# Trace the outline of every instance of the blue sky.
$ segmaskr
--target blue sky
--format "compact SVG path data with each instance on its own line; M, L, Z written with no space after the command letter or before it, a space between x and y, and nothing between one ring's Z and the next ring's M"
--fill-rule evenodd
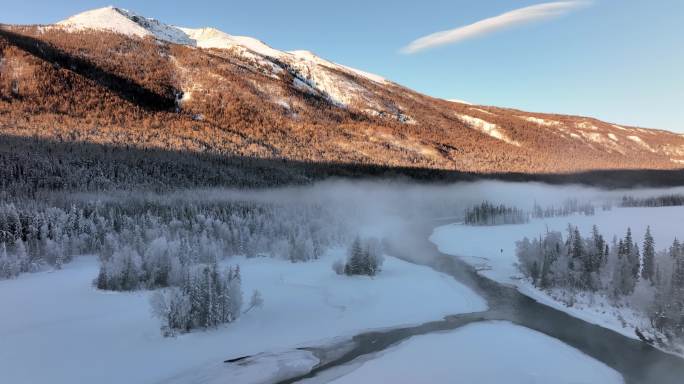
M461 99L480 104L512 107L532 111L587 115L622 124L684 131L684 0L596 0L585 6L573 8L558 17L519 24L499 31L409 54L399 52L415 39L440 31L454 29L517 9L545 3L541 1L491 0L487 1L430 0L414 1L397 0L391 1L348 0L344 1L229 1L207 0L182 1L74 0L59 2L52 0L11 1L1 0L0 23L52 23L84 10L110 5L126 8L167 23L191 27L213 26L232 34L253 36L278 49L308 49L325 58L382 75L401 84L436 97Z

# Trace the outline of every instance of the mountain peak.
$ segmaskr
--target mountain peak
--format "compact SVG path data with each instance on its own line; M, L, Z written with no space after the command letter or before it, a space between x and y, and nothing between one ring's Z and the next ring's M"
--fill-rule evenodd
M193 40L188 37L186 33L177 27L162 23L155 19L146 17L125 9L112 6L81 12L80 13L57 23L58 26L65 27L71 30L81 30L86 29L105 30L129 36L145 37L150 36L165 41L178 44L189 45L195 45Z
M189 28L169 25L152 18L145 17L129 10L113 6L109 6L80 13L57 23L56 25L71 30L80 30L89 29L109 31L129 36L144 37L152 37L166 42L202 48L225 49L242 48L265 57L286 61L293 61L310 66L316 66L321 65L362 77L377 83L383 84L387 81L380 76L332 62L324 59L307 50L300 50L287 52L276 49L253 37L231 35L213 27Z
M92 29L101 30L106 30L127 35L131 35L140 37L144 37L150 34L147 30L132 20L127 11L113 6L109 6L83 12L70 17L57 23L56 25L72 30Z

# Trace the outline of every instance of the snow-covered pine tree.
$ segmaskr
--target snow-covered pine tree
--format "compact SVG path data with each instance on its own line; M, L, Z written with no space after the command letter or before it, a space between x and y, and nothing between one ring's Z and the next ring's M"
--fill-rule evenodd
M8 208L7 217L7 226L6 230L10 235L12 241L22 240L22 226L19 214L15 206L11 204Z
M186 332L190 330L192 326L191 318L189 297L184 294L183 290L177 287L172 287L165 289L159 290L152 295L150 299L150 303L153 315L161 319L162 323L161 329L164 336L174 336L177 331Z
M632 228L628 227L627 230L626 234L623 240L624 254L626 255L630 255L633 251L633 245L634 243L632 238L631 229Z
M371 238L366 240L366 253L367 275L374 276L379 273L384 260L383 255L383 251L381 242L375 238Z
M632 267L630 264L628 250L630 250L632 246L626 246L623 238L618 243L615 264L615 269L613 273L612 290L615 298L619 298L631 294L634 289L634 280L632 277Z
M639 280L640 275L642 258L641 257L639 247L637 242L633 243L630 263L632 267L632 274L635 280Z
M348 259L345 268L345 274L349 275L353 275L362 274L364 269L364 262L363 251L361 242L360 237L357 236L353 241L350 247L348 255Z
M592 228L592 233L591 238L587 240L587 245L584 252L584 261L582 281L586 289L593 291L597 291L601 285L601 275L600 270L604 262L605 255L604 254L606 245L602 235L599 232L598 228L595 224Z
M670 255L672 259L676 259L681 251L682 247L681 244L677 238L675 238L671 247L670 248Z
M198 300L200 304L198 308L198 323L200 327L208 328L214 325L212 316L213 316L212 310L213 302L213 291L210 267L204 266L200 275L199 294Z
M526 236L522 240L516 242L516 254L518 259L523 273L532 279L533 284L537 285L539 275L541 252L541 241L535 241L534 245Z
M642 279L649 281L652 284L654 284L655 262L655 245L653 237L650 230L650 226L648 226L644 237L642 257L643 257L642 267L641 274Z
M677 239L671 248L671 254L674 258L674 262L672 276L671 280L673 289L678 290L684 290L684 255L681 251L681 248Z
M7 279L15 277L15 267L13 261L8 254L6 248L5 243L0 243L0 279Z
M604 264L605 253L607 245L597 226L593 224L592 231L591 243L593 246L593 252L591 252L592 258L590 261L591 267L591 272L598 272L599 268Z
M240 316L243 304L242 279L239 264L233 268L229 268L225 275L227 281L225 285L227 291L223 295L229 299L229 316L223 319L224 322L232 322Z
M207 309L209 326L216 326L224 322L224 316L225 292L224 283L216 261L211 264L208 282L209 285L208 290L209 300Z
M109 283L110 279L108 275L108 270L109 262L105 261L101 261L100 268L97 276L94 283L98 289L107 290L112 289Z
M572 239L571 250L572 248L571 255L572 259L577 261L579 264L584 258L584 249L582 242L582 238L580 233L578 227L574 227L572 230Z
M20 272L25 272L36 271L37 267L30 264L28 254L23 240L20 237L15 240L14 247L14 256L18 263L20 268Z
M624 238L619 241L617 248L617 256L612 284L614 292L617 297L630 295L634 290L638 276L639 264L638 251L632 242L631 230L628 228L627 233Z
M133 290L138 289L140 282L140 277L142 272L141 267L142 261L140 256L136 250L128 247L125 247L119 255L123 270L121 276L121 286L123 290Z

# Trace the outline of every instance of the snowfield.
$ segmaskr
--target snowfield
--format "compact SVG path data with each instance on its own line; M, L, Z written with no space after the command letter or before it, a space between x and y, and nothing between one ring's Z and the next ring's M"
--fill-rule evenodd
M529 223L517 225L483 226L468 226L460 224L452 224L439 227L435 229L430 239L441 252L461 257L464 261L475 267L481 274L498 282L516 286L520 292L542 303L563 311L581 319L613 330L631 338L636 338L634 328L639 327L643 329L649 327L649 320L629 308L614 308L602 297L592 295L580 296L573 307L568 307L554 298L558 292L546 293L535 288L530 282L523 278L516 266L515 243L525 237L532 238L537 237L549 230L562 232L565 237L568 224L576 225L585 237L589 234L594 223L610 244L614 236L621 238L626 234L627 226L631 228L634 240L641 245L647 226L651 225L651 232L654 237L656 250L668 249L675 237L682 239L684 235L684 207L659 207L657 208L614 208L608 211L597 210L594 216L577 215L539 219L532 219Z
M602 363L551 337L507 322L482 322L468 325L453 331L417 336L379 354L375 359L357 363L337 369L337 375L344 374L344 370L351 372L332 381L336 384L377 383L429 383L433 384L448 383L511 384L522 383L588 383L607 384L624 382L620 374Z
M295 264L270 258L247 259L239 257L229 259L230 264L240 264L243 277L243 289L247 300L253 289L259 289L265 301L263 308L252 310L233 323L215 330L199 331L173 338L162 338L158 320L151 316L149 305L150 292L116 293L98 291L90 285L98 270L97 258L90 256L79 257L59 271L23 275L14 280L0 281L0 305L3 309L0 322L0 371L4 382L16 384L29 383L91 383L226 382L227 378L240 378L239 382L258 382L265 377L280 377L307 371L319 361L311 354L294 348L339 341L340 336L350 336L368 329L419 323L439 319L450 314L480 311L487 309L486 303L471 290L446 275L390 257L386 258L382 273L375 278L338 276L330 269L333 261L342 258L341 251L336 251L315 262ZM223 364L224 360L259 353L249 364Z
M457 113L456 116L463 122L472 128L477 130L494 138L519 147L521 145L517 141L510 139L506 132L500 129L498 125L486 121L481 119L464 114Z
M245 384L254 384L273 383L288 379L308 373L315 365L319 363L319 359L311 352L297 349L286 350L263 353L233 362L227 363L219 361L196 368L189 372L163 381L166 384L186 384L191 383L214 384L236 383Z

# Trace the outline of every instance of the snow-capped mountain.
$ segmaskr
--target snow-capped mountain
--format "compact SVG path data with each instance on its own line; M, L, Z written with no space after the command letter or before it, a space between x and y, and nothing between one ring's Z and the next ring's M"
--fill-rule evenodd
M255 59L276 69L284 64L294 70L296 76L313 88L324 94L339 105L346 106L365 93L364 87L348 79L344 74L355 75L379 84L386 84L386 80L380 76L372 74L325 60L306 50L300 50L288 52L275 49L255 38L244 36L234 36L214 28L189 28L167 25L155 19L142 16L131 11L110 6L81 13L59 22L55 25L72 30L105 30L129 36L152 37L166 42L203 48L224 49L234 50L246 58Z
M0 126L5 134L62 140L66 138L109 145L146 147L246 157L377 166L438 169L477 172L557 173L602 169L678 169L684 165L684 135L658 130L622 126L587 117L537 113L431 98L376 75L327 60L307 50L280 51L255 38L232 35L214 28L190 28L175 26L113 6L84 12L50 26L0 26L0 108Z

